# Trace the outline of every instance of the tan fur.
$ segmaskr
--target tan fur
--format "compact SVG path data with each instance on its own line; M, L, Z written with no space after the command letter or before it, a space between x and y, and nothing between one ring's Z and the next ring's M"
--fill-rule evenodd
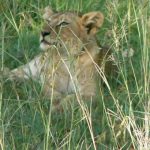
M61 100L64 95L73 94L78 94L83 97L90 98L96 95L96 87L95 78L97 61L100 54L100 50L97 44L95 35L100 27L102 26L104 18L102 12L91 12L80 16L75 13L69 12L59 13L54 13L51 9L47 7L43 16L45 22L41 34L40 41L40 45L43 50L43 52L36 57L27 64L11 71L9 76L11 79L18 78L32 78L42 83L44 93L47 97L52 98L52 97L57 100Z

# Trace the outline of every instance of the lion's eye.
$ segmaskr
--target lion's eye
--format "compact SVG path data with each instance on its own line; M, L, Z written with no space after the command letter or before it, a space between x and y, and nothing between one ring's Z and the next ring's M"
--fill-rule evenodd
M70 23L64 21L60 23L56 26L66 27L64 26L66 26Z

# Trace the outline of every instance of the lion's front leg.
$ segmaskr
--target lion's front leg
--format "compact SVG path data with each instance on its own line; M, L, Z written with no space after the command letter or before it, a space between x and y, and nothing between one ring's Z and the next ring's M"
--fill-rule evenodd
M13 80L28 79L30 78L35 79L40 75L40 72L42 67L40 61L40 57L37 57L35 58L28 63L17 68L10 71L7 77L9 78L7 79Z

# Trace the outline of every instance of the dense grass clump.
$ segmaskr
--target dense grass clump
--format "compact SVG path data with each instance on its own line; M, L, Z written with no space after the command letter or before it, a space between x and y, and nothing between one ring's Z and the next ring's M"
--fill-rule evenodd
M41 88L39 84L31 80L26 82L18 83L6 81L0 76L0 149L4 150L45 149L95 149L102 150L108 149L112 150L121 149L125 150L129 149L150 150L150 56L150 0L145 0L141 1L131 0L122 1L116 0L65 0L61 1L57 0L37 0L36 2L33 0L0 0L0 68L2 72L6 66L11 69L27 62L40 52L39 43L39 35L42 24L42 12L43 8L50 4L56 10L75 10L80 12L99 11L103 12L105 17L105 21L97 36L99 43L102 45L111 47L115 57L118 68L118 76L108 78L107 84L98 86L97 91L97 100L84 108L86 113L81 110L80 106L73 107L69 110L62 112L57 112L51 113L50 108L50 101L41 97ZM133 57L124 57L124 55L131 55L127 52L134 52Z

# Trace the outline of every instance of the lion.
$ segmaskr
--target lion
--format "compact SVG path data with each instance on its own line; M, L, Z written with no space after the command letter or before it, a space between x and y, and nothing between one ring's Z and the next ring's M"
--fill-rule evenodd
M41 31L40 40L40 46L42 50L40 54L26 64L19 67L10 71L9 76L10 80L23 79L32 79L37 81L41 84L43 88L43 92L46 97L54 99L54 103L59 101L61 104L61 100L68 95L75 94L77 97L80 96L87 99L91 99L92 97L96 96L96 81L95 77L98 71L99 66L97 63L99 59L101 53L101 49L97 43L96 34L102 25L104 21L104 17L102 13L98 11L83 14L79 14L75 12L53 12L50 7L46 7L43 17L44 21L43 27Z

